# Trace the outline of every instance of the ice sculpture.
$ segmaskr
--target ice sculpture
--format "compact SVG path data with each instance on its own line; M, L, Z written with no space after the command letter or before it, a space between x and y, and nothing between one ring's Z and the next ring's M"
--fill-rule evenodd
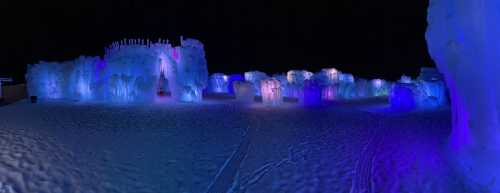
M98 85L104 87L101 100L110 100L114 102L125 102L153 101L159 90L157 86L160 82L161 73L164 77L167 70L165 62L160 56L164 55L167 50L171 49L171 45L158 43L148 46L131 42L118 45L111 44L106 51L104 58L106 65L103 70L103 85ZM165 86L163 81L161 86L163 91Z
M412 83L413 81L411 77L404 75L402 75L399 81L399 82L404 83Z
M262 100L265 105L270 106L277 106L283 103L283 97L281 91L280 81L274 78L267 78L269 79L262 80L261 83L261 90Z
M500 77L498 73L500 69L500 39L498 35L500 31L500 0L464 0L460 1L446 0L431 0L428 12L428 26L426 36L429 51L438 68L444 75L451 99L452 117L452 130L450 138L450 146L453 151L454 165L472 190L471 192L500 192L500 129L500 113L499 109L500 97Z
M339 80L339 82L344 83L354 83L355 80L353 75L351 74L344 73L340 73L338 76Z
M303 101L304 93L303 85L295 84L291 84L289 83L284 86L286 87L284 96L291 98L297 99L298 103L299 102Z
M327 69L322 69L322 71L320 73L324 74L327 79L327 80L330 85L333 84L337 83L339 80L339 76L340 72L337 69L333 68L329 68Z
M329 86L324 86L322 89L321 97L323 101L333 101L337 99L337 85L327 85Z
M234 88L233 83L236 81L243 81L245 80L243 76L239 74L231 74L230 76L229 74L228 87L228 93L230 94L234 94Z
M288 92L287 88L288 84L287 76L284 74L275 74L271 77L276 79L280 82L281 92L282 96L285 97L289 97L287 96Z
M97 57L83 57L83 56L75 60L63 62L41 62L37 64L28 65L26 76L28 92L30 96L38 96L38 98L55 99L62 99L89 100L93 98L93 78L95 67L101 60Z
M255 93L255 89L252 83L244 81L234 81L233 83L236 100L241 103L253 103L254 101Z
M388 96L390 89L390 83L384 80L380 79L374 79L370 82L372 91L371 92L372 96L377 97L384 96Z
M417 93L415 93L416 89L416 85L412 83L405 83L399 82L394 84L390 94L389 100L391 105L391 108L398 111L409 111L414 110L417 106L417 98L416 100Z
M70 98L81 100L90 100L94 99L95 87L95 83L94 74L96 70L98 64L102 62L99 57L80 57L72 62L73 68L71 73L69 82L70 90Z
M364 98L371 97L373 96L373 92L371 83L368 80L360 78L355 80L355 92L351 97L347 97L348 99L353 98Z
M348 100L350 99L354 99L358 96L357 92L358 91L356 90L361 88L357 88L355 83L353 82L346 81L342 81L337 84L338 88L337 89L337 95L338 99Z
M309 80L314 74L311 72L310 72L303 70L291 70L287 72L287 79L290 84L303 84L305 80Z
M177 61L173 63L171 71L173 72L169 79L169 83L172 82L171 87L173 97L180 101L187 102L198 102L202 100L202 90L207 86L208 76L207 62L206 62L203 44L197 40L191 39L187 39L185 40L181 38L181 46L174 49L172 55L175 61L175 56L179 54ZM171 82L170 79L174 79Z
M306 80L304 83L304 93L303 104L306 106L317 106L321 104L322 92L322 87L317 81L311 80Z
M213 93L228 93L228 88L229 80L228 76L221 73L215 73L210 76L209 83L209 91Z
M441 74L436 70L432 68L422 68L419 76L416 81L422 94L424 99L425 100L421 102L421 106L426 106L424 107L432 108L446 105L448 102L445 83L444 82Z
M265 73L257 71L252 71L248 72L245 72L244 75L246 81L251 82L254 86L255 92L256 90L256 95L259 96L261 95L261 81L269 77L265 74Z

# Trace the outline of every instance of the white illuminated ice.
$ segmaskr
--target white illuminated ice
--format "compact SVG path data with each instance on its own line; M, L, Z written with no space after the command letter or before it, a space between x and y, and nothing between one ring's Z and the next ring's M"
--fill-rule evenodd
M259 96L261 95L261 80L268 78L268 75L266 73L258 71L248 71L250 72L245 72L244 75L245 81L252 83L256 92L256 95Z
M283 97L281 91L281 85L280 81L274 78L269 78L261 81L261 90L262 100L265 105L270 106L277 106L282 104L283 102Z

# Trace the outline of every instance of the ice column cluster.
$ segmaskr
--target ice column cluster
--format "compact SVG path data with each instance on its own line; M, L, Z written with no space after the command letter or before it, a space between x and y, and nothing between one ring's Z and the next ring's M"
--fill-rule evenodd
M207 86L208 73L203 44L196 39L181 39L181 46L174 47L166 41L161 39L156 42L139 39L127 39L113 43L105 49L105 54L103 58L97 57L81 57L75 60L63 62L41 62L37 64L29 65L26 76L29 94L40 98L53 99L98 100L120 102L153 101L159 92L171 92L172 96L180 101L193 102L202 100L201 90Z
M500 69L500 39L498 35L500 31L500 0L430 0L428 14L428 26L426 36L429 51L438 68L444 75L445 81L448 88L451 101L452 117L452 130L450 138L450 149L455 152L451 154L455 161L452 165L463 175L464 180L473 192L500 192L500 127L500 77L498 73Z
M401 110L413 110L418 108L423 109L436 108L444 106L448 104L447 88L446 87L441 74L436 70L432 68L422 68L419 77L414 81L409 77L403 76L400 81L392 86L390 97L391 104L394 109Z
M104 62L98 57L86 57L82 56L75 60L63 62L41 62L35 65L29 65L28 68L26 78L29 95L33 96L37 96L41 98L54 99L58 99L67 98L81 100L89 100L95 97L93 91L96 87L97 78L95 75L97 72L97 67Z
M261 90L262 100L265 105L272 106L277 106L281 104L282 104L283 100L282 93L281 95L281 90L280 81L274 78L267 78L269 79L262 80L261 83Z

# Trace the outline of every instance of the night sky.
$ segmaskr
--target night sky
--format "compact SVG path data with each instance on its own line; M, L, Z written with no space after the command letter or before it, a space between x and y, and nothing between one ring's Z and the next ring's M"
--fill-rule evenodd
M40 61L60 61L74 59L80 55L103 56L104 48L113 41L128 38L168 39L176 43L181 35L201 40L204 44L210 73L219 72L230 73L254 70L264 71L270 74L295 69L304 69L315 71L325 67L335 67L339 70L352 73L356 76L371 78L379 77L394 80L399 78L402 74L417 75L420 66L435 66L428 54L424 34L426 26L426 11L428 3L426 0L386 0L382 2L374 0L320 0L282 1L260 0L247 1L227 0L222 1L166 0L151 1L141 0L100 1L96 0L78 1L37 1L1 0L0 5L1 38L0 53L0 76L12 76L19 82L23 82L26 65Z

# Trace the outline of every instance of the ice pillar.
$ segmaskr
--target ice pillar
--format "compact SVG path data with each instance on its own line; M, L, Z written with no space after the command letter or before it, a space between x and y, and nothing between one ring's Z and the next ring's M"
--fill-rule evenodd
M500 192L500 139L500 78L498 74L500 70L500 41L500 1L496 0L430 0L428 12L428 26L426 35L429 51L438 68L444 75L451 99L452 115L452 132L450 136L450 147L454 151L453 155L454 165L458 172L463 175L465 181L474 191L489 192Z

